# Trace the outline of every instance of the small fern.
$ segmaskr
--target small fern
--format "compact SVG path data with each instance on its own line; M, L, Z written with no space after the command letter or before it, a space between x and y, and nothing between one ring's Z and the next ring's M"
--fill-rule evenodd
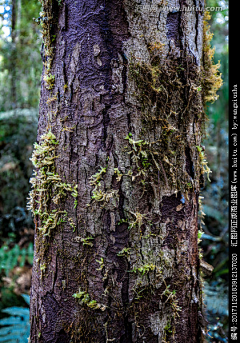
M19 245L17 243L11 250L5 243L0 249L0 261L1 259L0 268L0 272L4 271L7 276L12 269L17 266L23 267L27 261L31 265L33 261L33 245L34 244L30 243L27 248L20 249Z
M6 318L0 319L0 342L5 343L27 343L30 333L29 312L29 308L19 307L10 307L1 311L11 316ZM28 295L22 294L24 300L29 304L30 300Z

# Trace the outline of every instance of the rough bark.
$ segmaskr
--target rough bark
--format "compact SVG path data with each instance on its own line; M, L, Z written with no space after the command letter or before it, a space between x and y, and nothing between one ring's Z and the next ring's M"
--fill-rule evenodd
M203 13L198 11L162 11L164 1L110 0L58 1L43 0L43 33L45 40L44 68L41 94L37 152L33 158L37 167L30 203L35 214L36 234L31 299L31 342L114 342L118 343L131 342L201 342L203 327L197 218L200 181L205 167L200 155L201 128L204 122L203 101L201 90L201 66L203 31ZM168 1L168 6L202 6L201 1ZM41 147L50 152L41 152Z

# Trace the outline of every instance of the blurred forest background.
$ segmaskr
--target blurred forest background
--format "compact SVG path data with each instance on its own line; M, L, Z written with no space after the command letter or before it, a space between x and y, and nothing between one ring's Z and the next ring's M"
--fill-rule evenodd
M33 258L33 243L34 227L31 215L26 208L27 199L30 188L29 181L33 168L30 159L36 138L41 74L42 70L41 51L42 43L41 28L38 24L38 19L41 6L38 0L0 0L0 342L10 343L17 342L25 343L29 334L29 300L31 277L31 269ZM202 198L202 209L198 226L203 228L203 235L199 234L200 243L204 260L215 267L211 276L203 275L205 308L208 321L208 341L213 343L227 342L228 328L228 173L228 0L207 0L207 6L221 6L223 10L218 12L211 12L212 17L210 21L211 30L214 34L212 44L215 48L215 62L221 61L221 71L224 83L219 92L219 99L213 104L209 104L206 110L209 118L206 136L203 143L211 170L211 183L206 180L205 186L201 193ZM202 210L205 215L201 224Z

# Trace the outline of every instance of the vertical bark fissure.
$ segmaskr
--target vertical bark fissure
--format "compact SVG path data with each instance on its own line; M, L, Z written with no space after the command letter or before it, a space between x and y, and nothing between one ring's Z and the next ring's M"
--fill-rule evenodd
M108 111L111 107L111 105L107 105L109 104L105 105L105 107L102 112L103 116L103 143L104 149L107 149L108 153L110 152L111 148L111 146L107 147L106 146L106 142L108 134L107 135L108 126L110 122L110 120L109 116Z

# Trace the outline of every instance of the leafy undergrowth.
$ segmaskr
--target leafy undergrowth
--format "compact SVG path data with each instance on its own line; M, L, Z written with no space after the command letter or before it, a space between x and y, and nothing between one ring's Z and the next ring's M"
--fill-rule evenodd
M36 139L37 125L37 110L33 109L15 109L17 110L0 113L0 342L8 343L15 342L27 343L27 338L29 335L29 311L28 307L31 281L31 275L33 256L33 243L34 227L31 215L26 209L27 196L30 189L29 180L32 174L32 163L28 160L31 156L33 148L33 144Z
M205 261L214 267L211 277L204 277L204 300L206 316L208 321L208 342L214 343L227 342L228 330L228 277L229 270L228 263L229 259L228 234L228 213L229 209L228 198L229 194L228 183L228 156L227 152L228 142L228 137L227 126L219 125L214 125L210 123L208 130L208 137L205 142L206 146L206 153L210 167L212 171L211 182L206 182L205 188L201 194L204 198L202 201L202 209L204 213L202 228L203 232L201 244L203 259Z
M8 276L10 271L16 266L19 265L20 268L23 268L25 265L25 263L32 265L33 259L33 246L32 242L30 242L27 248L23 248L21 249L18 244L14 244L13 248L9 248L7 244L5 243L0 249L0 258L1 262L0 267L0 273L4 270L7 276Z
M4 242L0 248L0 311L3 309L10 306L23 304L23 300L20 295L23 293L29 294L30 290L31 280L31 274L33 258L33 229L28 229L30 230L25 229L20 239L16 244L14 233L8 235L11 236L4 240ZM2 318L2 313L0 312L0 318Z
M37 125L37 109L15 109L17 110L0 113L0 247L3 243L3 240L8 238L9 233L15 233L16 242L25 229L33 228L33 223L31 215L26 209L27 197L30 189L29 180L32 174L32 162L28 159L32 156L33 144L36 139Z
M25 242L22 248L23 239L17 243L13 243L11 239L7 239L0 249L0 301L0 342L9 343L27 343L30 329L29 318L29 308L25 306L29 305L30 299L29 293L31 282L31 277L33 254L33 246L32 242Z
M29 312L29 308L24 307L20 307L12 306L1 311L9 316L0 320L0 342L7 343L27 343L30 333ZM23 294L22 296L28 306L30 303L30 296Z

